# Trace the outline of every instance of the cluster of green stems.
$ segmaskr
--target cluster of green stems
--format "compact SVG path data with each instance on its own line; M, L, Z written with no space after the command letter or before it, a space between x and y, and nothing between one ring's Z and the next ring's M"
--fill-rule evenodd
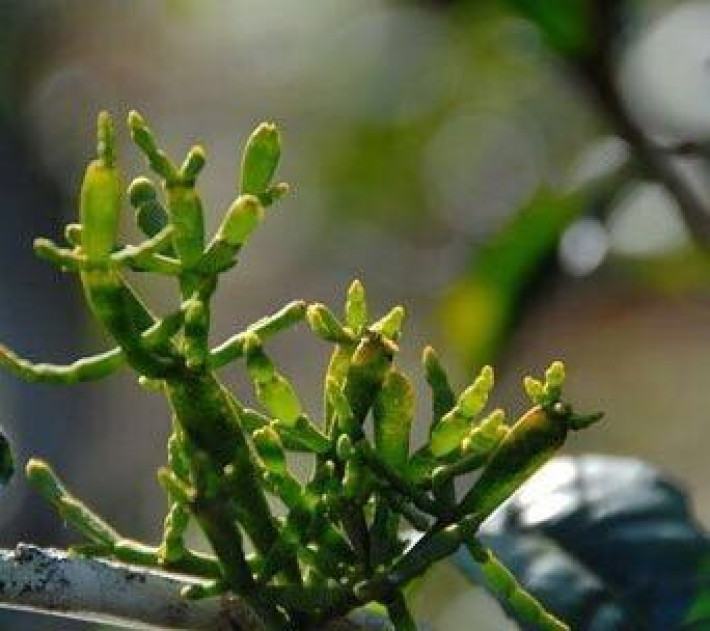
M233 267L242 248L270 206L288 191L286 184L272 183L280 156L280 135L274 124L261 124L248 139L243 152L238 194L211 240L207 240L196 180L206 161L202 147L194 146L179 167L162 151L142 117L133 111L127 119L131 135L163 188L142 176L128 186L128 197L145 240L137 246L117 243L124 189L116 159L115 129L108 113L98 116L98 157L88 166L81 191L80 222L66 227L66 248L41 238L34 244L38 256L79 276L89 308L117 346L107 352L63 366L33 363L0 346L0 364L25 380L62 384L98 380L127 365L138 375L140 385L165 395L174 415L166 465L157 473L169 499L162 543L154 547L123 536L67 490L47 463L33 458L27 465L28 479L86 539L75 552L168 570L207 580L185 592L185 598L204 598L232 592L245 599L269 631L312 629L362 606L382 605L397 631L416 629L405 599L405 588L432 565L464 544L481 567L489 587L522 619L540 628L559 631L567 628L527 593L476 536L482 522L561 447L569 430L583 428L599 417L578 415L561 398L565 367L556 361L541 380L525 380L533 407L509 427L501 410L484 413L493 383L493 369L485 366L470 386L457 395L432 348L423 352L423 364L432 399L429 441L415 450L409 443L415 412L413 386L395 363L405 310L399 306L372 323L363 286L357 280L348 288L343 318L319 303L293 302L213 348L209 339L212 300L221 274ZM334 348L325 374L323 419L318 423L303 410L296 391L263 348L268 338L304 320L314 334ZM126 278L126 271L149 273L175 278L180 293L179 307L162 318L153 313ZM255 410L238 400L216 376L220 367L241 360L254 387ZM314 464L308 479L299 479L288 465L287 452L309 454ZM190 549L185 542L186 528L194 520L213 551L209 555ZM477 480L458 493L460 477L479 470ZM283 509L277 514L269 497L278 499Z

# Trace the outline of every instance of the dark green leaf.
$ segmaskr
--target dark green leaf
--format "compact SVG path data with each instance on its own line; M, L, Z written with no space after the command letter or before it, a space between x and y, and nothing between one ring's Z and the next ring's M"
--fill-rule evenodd
M684 493L653 467L633 459L589 456L559 458L552 462L486 524L484 538L528 590L573 628L591 631L663 631L710 628L710 540L695 523ZM462 550L454 560L469 576L478 577L478 568Z

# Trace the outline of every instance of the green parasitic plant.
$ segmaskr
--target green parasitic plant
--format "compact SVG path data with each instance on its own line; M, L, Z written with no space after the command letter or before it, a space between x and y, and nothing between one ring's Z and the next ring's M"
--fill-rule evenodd
M37 255L79 277L89 309L117 345L113 350L63 366L35 364L0 346L0 365L26 381L67 384L101 379L126 366L135 372L141 385L165 396L172 411L172 431L167 448L167 464L157 472L169 502L162 541L155 547L121 535L64 486L47 463L33 458L25 468L29 481L86 540L71 552L201 579L183 591L184 599L202 599L231 594L246 603L260 627L273 631L319 629L359 608L379 606L397 631L416 629L405 598L405 588L433 564L466 545L492 588L523 620L540 629L559 631L568 627L541 607L477 538L478 526L563 445L568 430L582 429L600 416L576 414L562 399L564 365L553 362L542 381L529 378L524 383L533 407L509 427L501 410L485 412L495 375L488 366L457 396L434 350L424 349L423 368L431 391L431 426L427 443L415 449L409 442L415 413L414 388L395 363L404 315L402 306L372 322L362 284L355 280L348 290L342 319L321 303L293 302L213 348L209 342L211 304L220 276L234 266L245 242L265 217L265 210L288 191L286 184L272 183L280 155L280 134L273 124L261 124L248 139L242 156L240 189L213 238L207 240L196 180L206 161L202 147L192 147L180 167L167 156L142 117L134 111L127 117L131 135L161 185L162 193L150 178L138 177L126 192L145 240L138 245L120 245L117 233L125 190L117 162L114 124L106 112L98 117L98 157L88 165L81 191L80 222L66 227L67 248L41 238L34 243ZM270 337L302 321L333 350L324 380L324 410L319 421L303 409L297 392L264 348ZM125 271L162 275L175 280L179 291L178 307L163 317L153 313L126 279ZM254 387L258 411L237 399L219 379L219 369L241 360ZM288 466L288 453L308 454L314 463L308 479L299 479ZM194 521L212 550L208 555L186 546L185 530ZM4 482L13 466L5 442L1 443L0 474ZM285 508L277 515L268 497L277 498ZM474 484L460 477L479 471Z

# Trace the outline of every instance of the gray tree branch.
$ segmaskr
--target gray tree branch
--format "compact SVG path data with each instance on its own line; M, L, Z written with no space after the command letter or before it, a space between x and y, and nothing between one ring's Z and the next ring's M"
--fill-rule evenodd
M70 556L62 550L40 548L29 544L18 544L14 550L0 549L0 608L10 608L109 624L128 629L150 630L219 631L260 631L260 626L249 608L237 598L223 599L216 598L193 601L187 600L180 595L182 588L200 582L196 579L102 560ZM357 623L344 620L331 623L324 631L373 631L384 628L374 620L358 619Z
M191 583L182 577L132 567L106 561L68 556L66 552L52 549L45 549L19 543L15 550L0 550L0 607L19 609L106 623L133 629L173 629L196 630L218 629L223 611L222 603L217 599L188 601L180 596L180 590Z

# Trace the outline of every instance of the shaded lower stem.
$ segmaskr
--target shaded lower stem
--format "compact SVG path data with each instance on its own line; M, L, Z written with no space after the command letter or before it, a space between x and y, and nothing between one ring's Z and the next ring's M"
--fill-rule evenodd
M235 514L259 553L266 554L278 540L279 533L276 521L270 510L253 461L253 457L243 432L236 419L229 401L221 385L212 373L186 370L179 377L166 381L166 390L178 422L191 443L208 457L217 475L224 478L228 473L229 494L233 496ZM294 556L286 565L287 577L298 585L301 581L300 570Z

